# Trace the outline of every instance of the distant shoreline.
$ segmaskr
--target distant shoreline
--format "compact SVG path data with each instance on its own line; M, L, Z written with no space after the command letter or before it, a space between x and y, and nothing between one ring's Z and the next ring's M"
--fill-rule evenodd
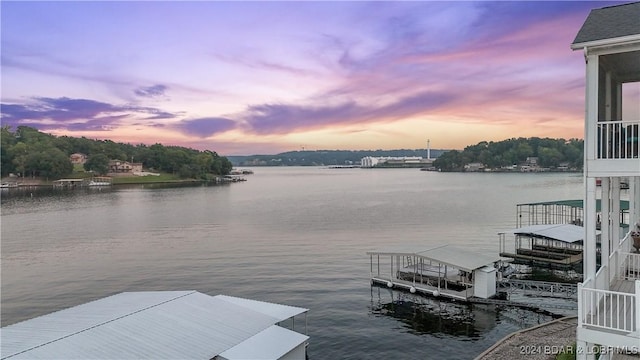
M171 180L164 179L155 181L146 179L143 181L119 181L110 185L106 185L102 187L125 185L133 185L156 184L195 184L200 183L204 184L211 183L222 183L222 181L216 180L203 180L193 179ZM17 185L3 189L18 189L39 188L54 187L53 180L46 180L30 179L26 181L22 181L13 179L9 180L4 179L1 183L13 183ZM86 188L90 186L78 186L77 188Z

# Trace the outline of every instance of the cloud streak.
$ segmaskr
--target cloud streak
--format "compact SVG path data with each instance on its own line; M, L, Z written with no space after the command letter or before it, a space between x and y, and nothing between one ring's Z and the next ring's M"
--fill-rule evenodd
M167 86L159 84L155 85L146 87L140 87L134 90L134 94L141 97L152 98L162 96L164 96L167 89Z
M233 150L260 146L317 134L317 143L328 144L322 134L335 134L330 146L338 148L351 144L352 136L359 136L362 144L370 140L372 148L386 135L385 143L408 148L405 126L410 126L417 138L441 128L440 136L450 138L463 126L492 127L494 140L526 132L531 136L556 132L559 137L581 132L583 112L584 63L581 54L572 52L568 47L590 9L618 2L529 2L480 1L474 2L300 2L296 3L166 2L161 4L116 2L58 4L54 3L9 2L3 6L2 66L3 70L2 123L11 126L27 125L61 134L86 133L107 134L114 140L141 136L197 145L226 144ZM178 18L186 25L177 29L169 24ZM420 128L423 120L432 122L432 128Z
M57 98L37 97L23 104L16 104L4 103L0 105L2 123L14 127L23 125L35 127L43 130L60 129L65 129L69 131L103 131L110 130L124 120L142 114L148 120L174 118L178 115L154 108L129 105L116 105L89 99L74 99L66 97Z
M286 134L297 130L304 131L313 130L329 126L339 126L349 124L384 122L400 120L408 116L414 116L444 106L454 98L450 95L445 93L425 92L402 98L386 105L362 105L352 101L334 105L310 105L264 104L250 106L247 111L239 116L248 126L248 130L260 134Z
M236 122L230 119L217 117L211 117L209 118L203 118L183 120L172 126L176 129L185 134L194 136L198 138L207 138L213 135L233 129L236 127Z

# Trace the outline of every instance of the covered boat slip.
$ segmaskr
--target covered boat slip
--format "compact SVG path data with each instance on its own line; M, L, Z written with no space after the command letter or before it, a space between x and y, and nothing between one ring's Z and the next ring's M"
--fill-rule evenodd
M572 200L562 200L539 202L517 204L517 228L533 225L550 224L572 224L582 226L584 219L583 200L578 199ZM629 220L629 200L620 200L620 223L622 228L628 228ZM601 211L601 199L596 200L596 210L599 215Z
M568 224L548 224L546 225L533 225L499 233L500 255L506 257L514 259L514 263L532 265L548 265L553 268L568 269L582 261L582 242L584 238L584 227Z
M433 247L415 246L401 247L366 252L370 256L371 276L372 283L405 289L411 292L416 292L462 300L467 300L472 297L489 298L496 294L496 270L493 264L502 260L496 256L488 256L469 251L449 245L431 246Z

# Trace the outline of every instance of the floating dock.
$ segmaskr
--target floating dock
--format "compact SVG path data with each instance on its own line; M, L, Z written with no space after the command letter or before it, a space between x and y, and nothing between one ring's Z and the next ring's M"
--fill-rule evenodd
M366 252L370 257L371 280L372 284L381 284L393 288L399 288L408 290L412 293L421 293L453 299L466 301L473 297L488 299L496 294L496 269L493 264L503 261L503 258L482 255L449 245L442 245L433 247L416 246L399 249L386 249Z

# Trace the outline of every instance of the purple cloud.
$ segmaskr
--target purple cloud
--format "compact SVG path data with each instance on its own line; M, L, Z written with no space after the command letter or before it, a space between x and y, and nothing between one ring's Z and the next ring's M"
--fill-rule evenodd
M137 96L150 98L155 97L157 97L165 95L165 91L167 90L167 86L159 84L155 85L146 87L141 87L137 89L134 90L134 92Z
M396 101L386 105L374 105L364 106L351 101L336 105L317 106L309 105L266 104L250 106L245 113L241 115L252 131L260 134L287 133L295 130L320 128L328 125L351 124L369 121L390 121L399 120L407 116L423 113L445 105L456 99L447 93L429 92L428 91L401 98Z
M203 118L184 120L173 126L173 127L186 134L204 138L208 137L212 135L230 130L236 127L236 123L232 120L226 118L216 117L209 117L207 118Z
M66 97L58 98L48 98L41 97L34 98L35 102L28 104L2 104L0 108L1 116L3 123L14 126L23 125L35 125L53 120L57 123L61 123L74 122L80 120L88 120L93 118L100 114L117 111L112 105L106 103L84 99L71 99Z
M1 104L0 109L2 124L14 127L22 125L32 126L42 130L58 129L62 128L72 131L82 131L109 130L120 121L136 114L152 114L146 119L165 119L178 117L177 115L154 108L128 105L123 106L87 99L73 99L66 97L57 98L35 97L32 102L21 104Z
M308 106L298 105L270 104L254 105L249 107L244 117L247 123L253 131L261 134L276 133L286 133L295 129L320 127L332 123L342 122L347 118L352 118L357 117L363 113L362 109L352 102L331 106Z

